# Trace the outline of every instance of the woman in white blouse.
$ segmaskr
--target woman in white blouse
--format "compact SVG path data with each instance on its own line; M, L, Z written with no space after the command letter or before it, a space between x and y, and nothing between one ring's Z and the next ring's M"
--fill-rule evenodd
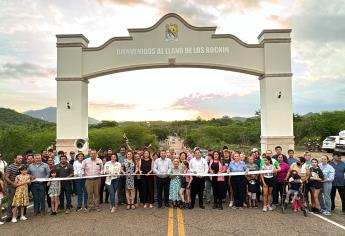
M117 155L114 152L111 156L111 160L105 163L104 168L104 174L109 174L112 176L107 176L106 179L105 183L108 189L108 190L110 197L111 213L113 213L116 211L115 200L115 196L117 189L118 188L120 179L118 175L120 174L121 169L121 165L118 161Z
M86 212L88 208L88 194L85 187L85 179L75 179L75 184L78 198L77 203L77 211L82 211L82 205L84 199L84 211ZM82 163L84 159L84 154L79 152L76 158L76 162L75 160L73 164L74 173L74 177L81 177L83 176L83 172Z

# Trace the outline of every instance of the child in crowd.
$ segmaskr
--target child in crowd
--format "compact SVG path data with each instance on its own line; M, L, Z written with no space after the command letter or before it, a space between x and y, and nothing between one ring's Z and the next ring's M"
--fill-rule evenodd
M20 174L15 178L15 184L17 185L15 194L13 200L12 207L13 207L12 211L13 215L12 220L11 222L16 223L17 221L16 217L17 215L17 210L19 207L20 211L20 220L27 220L27 219L24 215L24 210L29 204L29 197L28 184L32 183L31 182L30 179L30 175L27 174L27 170L26 166L21 166L19 169Z
M258 206L256 202L257 197L257 193L258 187L257 189L258 181L258 175L247 175L246 177L248 181L247 189L248 203L248 207L255 208L253 207L258 208ZM248 170L251 171L255 171L259 170L259 168L255 163L255 157L253 152L252 155L248 157L248 164L246 165Z
M180 200L181 198L180 206L181 210L183 208L188 208L190 205L191 200L190 193L190 187L192 180L192 176L181 176L181 187L179 192ZM182 172L183 174L187 174L190 173L188 161L183 161L182 164ZM186 200L184 197L185 193L186 195Z
M289 189L287 192L287 195L285 199L285 204L287 205L288 200L291 194L292 196L293 194L293 209L296 213L301 207L299 201L300 201L299 197L299 193L302 192L302 182L301 178L296 170L294 170L291 172L291 176L288 181Z
M52 210L51 215L56 215L59 203L59 199L61 187L61 185L60 181L56 180L48 182L47 186L49 187L48 194L51 199L51 208ZM52 170L50 174L51 179L52 178L56 178L56 174L55 170Z
M180 182L181 176L177 174L181 174L182 173L182 169L179 164L179 161L176 157L173 161L173 167L171 173L172 175L170 176L171 180L170 183L169 200L171 200L174 208L177 208L177 204L179 200Z
M2 200L4 196L4 190L5 188L4 187L3 174L0 170L0 225L5 224L2 221Z

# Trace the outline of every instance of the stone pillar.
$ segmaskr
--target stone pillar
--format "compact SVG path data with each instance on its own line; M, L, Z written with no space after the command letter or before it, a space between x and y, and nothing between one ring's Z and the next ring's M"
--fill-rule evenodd
M88 140L88 80L83 79L82 62L82 49L88 45L88 40L82 35L57 35L57 118L57 129L56 146L57 150L63 150L68 152L75 149L74 144L77 139L84 139Z
M274 147L278 145L282 146L284 154L289 149L294 149L293 120L292 97L292 84L291 61L291 50L290 48L291 40L290 36L291 30L264 30L258 37L260 43L264 45L264 69L265 73L259 78L260 82L260 95L261 117L261 151L263 152L270 148L274 152Z

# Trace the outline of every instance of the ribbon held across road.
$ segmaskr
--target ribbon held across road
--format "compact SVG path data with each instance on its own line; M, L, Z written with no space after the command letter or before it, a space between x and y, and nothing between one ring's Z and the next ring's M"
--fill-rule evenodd
M204 174L189 173L183 174L165 174L168 176L189 176L204 177L208 177L229 176L250 175L264 174L269 173L273 173L273 171L271 170L262 170L258 171L254 171L238 172L234 172L215 174L210 174L212 173ZM101 175L89 176L76 177L72 177L52 178L37 178L31 181L34 182L40 182L59 181L71 180L82 179L91 179L104 177L113 176L111 177L130 176L149 176L146 174L105 174ZM151 176L157 175L157 174L148 174ZM158 175L162 175L163 174L159 174Z

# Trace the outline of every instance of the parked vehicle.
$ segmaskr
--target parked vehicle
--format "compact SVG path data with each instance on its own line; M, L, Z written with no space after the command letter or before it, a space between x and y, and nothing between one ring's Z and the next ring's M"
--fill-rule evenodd
M306 143L304 143L305 146L309 152L321 152L321 146L318 139L314 140L310 140Z
M339 141L339 136L329 136L323 141L322 146L322 151L325 151L329 153L333 153L335 149L336 145Z
M344 153L345 153L345 130L344 130L340 132L339 135L339 141L336 143L335 152Z

